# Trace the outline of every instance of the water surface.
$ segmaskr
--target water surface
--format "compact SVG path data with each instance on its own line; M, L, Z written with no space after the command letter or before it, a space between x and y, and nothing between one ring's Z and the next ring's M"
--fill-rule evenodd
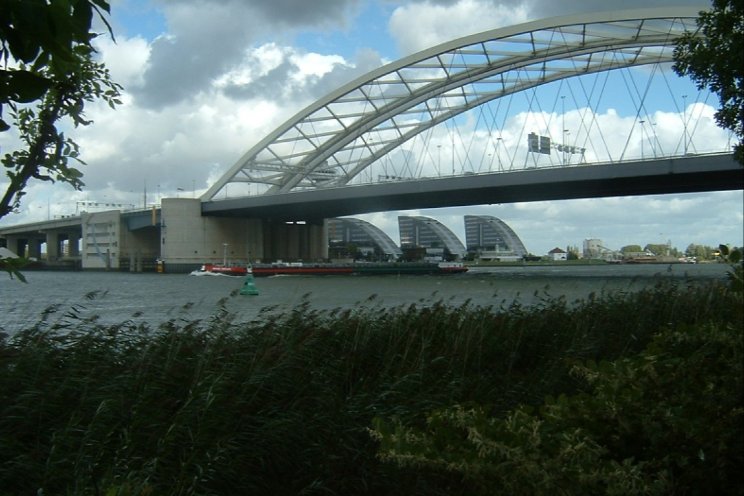
M517 302L530 305L548 297L564 297L570 302L585 298L590 294L614 291L632 291L653 285L663 279L702 281L724 279L729 268L726 264L621 265L472 267L467 274L438 276L420 275L396 276L279 276L254 279L260 296L242 296L237 294L245 281L242 277L141 273L28 271L26 284L0 274L0 328L11 333L38 321L43 311L53 306L52 319L65 319L64 314L73 311L82 318L97 316L103 323L118 323L129 319L154 325L173 319L205 319L215 315L221 303L241 321L247 321L264 316L271 312L288 312L306 300L314 308L325 310L377 305L388 307L403 304L427 304L439 300L458 305L470 300L471 304L497 307Z

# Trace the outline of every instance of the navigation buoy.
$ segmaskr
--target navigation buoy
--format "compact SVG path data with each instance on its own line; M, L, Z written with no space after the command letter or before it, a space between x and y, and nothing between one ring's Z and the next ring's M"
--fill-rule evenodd
M253 275L249 272L246 277L242 288L240 291L240 295L259 295L259 292L255 285Z

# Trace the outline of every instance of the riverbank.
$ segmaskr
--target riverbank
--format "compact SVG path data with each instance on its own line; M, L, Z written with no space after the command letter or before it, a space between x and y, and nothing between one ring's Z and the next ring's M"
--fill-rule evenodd
M465 265L469 267L498 267L541 266L601 266L621 264L668 265L672 264L677 265L694 265L689 262L682 261L677 258L671 257L661 258L648 259L641 261L631 259L626 261L622 260L609 262L604 260L594 259L560 260L520 261L488 261L466 262ZM711 261L699 262L702 264L717 264L722 262Z
M716 280L694 285L684 281L660 280L656 286L638 291L598 294L572 305L561 297L540 299L536 304L495 307L430 301L385 308L364 304L337 310L319 310L306 303L281 314L269 314L250 323L237 323L225 305L213 318L197 320L174 319L157 327L125 320L111 326L69 311L64 320L45 319L0 344L0 439L5 461L0 468L4 491L15 494L235 494L463 494L489 494L473 474L450 470L439 461L408 465L398 463L384 452L382 425L423 428L437 411L476 406L493 419L507 419L521 405L539 408L549 396L590 394L593 385L574 373L576 365L634 359L654 347L661 335L678 343L665 351L672 361L653 370L658 384L672 371L687 369L686 361L703 353L718 372L690 367L694 374L669 383L661 392L677 390L704 397L715 383L716 410L701 408L698 401L668 410L665 424L655 417L635 419L653 433L653 445L633 445L640 437L627 430L628 444L617 460L613 449L598 447L603 463L613 460L645 481L661 473L678 485L677 493L716 492L715 484L741 488L741 335L744 322L741 297ZM435 452L467 461L461 453L444 449L463 437L453 429L454 440L434 439ZM707 348L693 337L710 337L712 329L729 338L725 347ZM547 472L544 487L560 488L565 474ZM642 407L653 382L634 396ZM665 427L678 418L688 423L682 429ZM643 377L650 375L649 360L643 357ZM660 394L653 397L656 412ZM590 464L580 469L592 473Z

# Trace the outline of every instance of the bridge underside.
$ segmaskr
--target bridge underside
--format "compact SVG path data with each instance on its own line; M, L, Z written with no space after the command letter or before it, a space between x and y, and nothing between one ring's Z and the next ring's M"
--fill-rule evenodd
M468 176L380 184L204 202L202 206L202 215L269 219L279 221L316 221L326 218L383 211L568 199L731 190L744 188L744 168L734 161L732 154L708 156L689 156L684 158L566 168L539 169L505 173L493 173Z

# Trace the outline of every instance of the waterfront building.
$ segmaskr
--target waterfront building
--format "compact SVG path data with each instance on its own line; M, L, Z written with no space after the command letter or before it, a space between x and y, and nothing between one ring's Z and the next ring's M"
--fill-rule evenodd
M602 258L602 253L606 250L603 245L602 240L598 239L585 239L583 243L583 258L588 259L598 259Z
M377 227L370 223L357 218L335 218L327 220L329 247L329 253L335 258L342 256L353 256L354 254L348 252L350 248L363 257L390 260L397 260L402 254L401 250L390 237Z
M398 216L398 222L401 246L401 250L408 251L423 250L423 257L431 261L442 260L457 260L463 258L466 253L465 247L460 240L452 231L435 219L422 216Z
M602 240L598 239L585 239L583 245L583 258L588 259L596 259L610 261L616 261L622 259L623 257L621 253L603 246Z
M557 247L548 252L548 255L551 261L566 261L567 259L567 252Z
M499 260L503 261L520 260L528 253L523 243L514 231L503 221L493 216L477 215L468 215L464 216L467 252L473 254L483 260Z

